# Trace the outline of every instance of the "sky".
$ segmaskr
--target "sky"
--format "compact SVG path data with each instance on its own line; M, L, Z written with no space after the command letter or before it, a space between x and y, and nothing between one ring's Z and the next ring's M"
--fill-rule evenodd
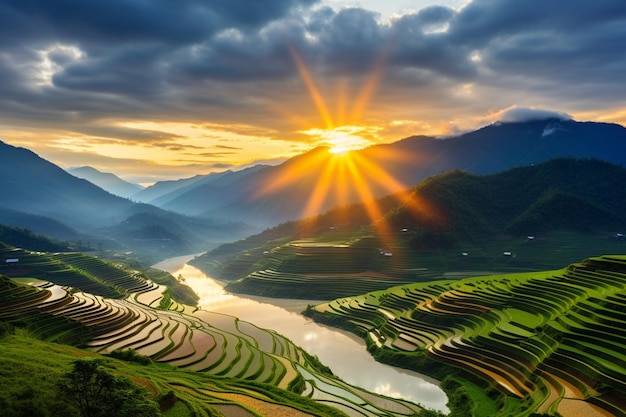
M0 141L28 148L64 168L88 165L141 184L248 166L257 163L276 163L320 145L351 148L395 141L413 135L447 136L503 120L511 121L534 114L556 114L578 119L626 124L626 2L622 0L344 0L96 0L0 0Z

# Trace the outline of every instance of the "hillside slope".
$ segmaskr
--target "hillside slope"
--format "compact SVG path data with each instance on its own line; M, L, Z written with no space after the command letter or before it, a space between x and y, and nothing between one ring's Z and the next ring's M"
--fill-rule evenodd
M144 369L142 381L159 397L173 390L184 405L182 414L170 414L174 416L217 415L215 409L227 415L247 415L244 410L252 410L256 415L345 416L344 412L395 417L414 415L422 410L420 406L404 400L385 397L348 384L334 377L326 367L288 339L271 330L261 328L232 316L199 309L175 301L171 292L149 280L142 274L118 268L95 258L75 253L38 253L9 248L0 250L0 257L20 260L0 265L0 337L14 328L17 334L28 334L46 341L84 346L90 351L79 355L95 357L95 352L133 358L148 357L160 365ZM4 354L0 371L4 376L3 366L15 366ZM33 358L22 356L17 366L28 366ZM49 355L35 355L38 364L45 364ZM4 341L0 345L1 352L8 348ZM6 392L0 394L1 402Z
M556 159L542 164L514 169L491 175L479 176L457 171L431 178L416 187L410 199L386 216L386 221L395 227L408 228L411 235L419 245L419 234L425 231L449 235L455 241L476 241L496 234L511 233L534 235L556 229L565 229L583 231L620 229L626 222L626 190L619 184L626 180L626 168L597 160L587 159ZM423 202L423 210L410 202Z
M354 331L365 339L371 352L380 360L441 377L448 374L444 389L460 384L466 388L454 394L468 416L526 416L537 413L569 417L584 415L626 415L626 357L624 353L626 334L622 325L625 319L626 255L592 258L560 270L532 273L499 275L407 285L365 295L337 300L310 308L307 314L319 321ZM473 385L481 386L480 390L469 389Z
M74 408L64 401L58 386L66 377L76 360L101 361L103 369L118 377L128 378L145 390L151 399L158 403L164 417L190 417L194 416L249 415L250 410L262 415L309 417L345 417L346 415L332 408L271 385L241 380L226 379L203 373L186 372L160 365L136 363L132 360L145 359L140 356L126 355L131 359L126 361L65 345L47 343L21 334L18 328L17 334L0 336L0 354L3 358L0 368L3 377L0 381L0 402L4 415L11 416L23 415L48 417L77 415Z
M484 271L538 270L555 268L585 257L624 251L624 239L619 237L626 225L626 190L622 185L626 180L626 168L596 160L557 159L539 165L513 169L496 174L482 176L456 171L427 179L407 193L389 196L376 201L381 217L371 218L371 205L356 204L335 209L305 221L284 224L242 241L222 246L193 260L194 264L216 278L235 281L227 285L230 291L281 297L318 297L325 299L357 294L398 283L432 280L457 271L477 273ZM323 280L336 282L339 276L341 284L318 286Z
M0 142L0 192L4 196L0 203L0 207L22 212L50 217L78 227L91 227L114 223L123 220L133 209L134 204L126 199L112 195L91 183L75 177L57 166L41 158L29 150L15 147Z
M252 175L241 177L229 187L207 186L201 186L200 182L188 185L180 195L173 194L157 203L173 210L222 219L238 219L264 226L272 226L279 223L321 213L336 205L357 202L365 196L380 197L416 184L429 176L457 169L476 174L489 174L512 168L537 164L559 157L594 158L626 167L626 129L620 125L547 119L512 123L497 123L469 133L447 138L415 136L391 144L379 145L352 152L344 158L331 155L326 148L315 149L286 161L278 166L265 167Z
M0 142L0 192L4 197L0 201L0 224L30 228L37 232L61 239L85 240L104 242L106 249L133 251L141 256L148 256L158 259L178 254L193 253L227 240L244 236L255 230L242 223L227 223L206 219L195 218L168 211L148 204L138 203L113 195L88 181L76 177L26 149L14 147Z
M69 173L79 178L85 179L89 181L112 194L125 198L129 198L143 189L140 185L128 182L111 173L104 173L92 167L86 166L73 168L68 170Z

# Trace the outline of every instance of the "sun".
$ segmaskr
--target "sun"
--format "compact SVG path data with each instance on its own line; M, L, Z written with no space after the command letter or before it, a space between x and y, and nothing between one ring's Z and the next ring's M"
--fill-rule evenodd
M307 135L318 138L320 143L325 146L329 147L329 152L336 155L341 155L353 150L358 150L366 147L372 144L371 141L361 136L367 129L361 126L340 126L335 128L321 129L315 128L300 132Z
M351 133L340 127L323 132L321 136L325 139L325 143L330 147L329 152L335 154L344 154L349 151L361 149L371 144L368 140L354 133Z
M322 127L310 128L296 132L311 137L310 143L316 147L322 145L328 148L328 153L315 149L288 166L281 174L268 180L265 186L257 191L257 196L279 195L280 190L296 184L306 192L304 199L293 198L303 207L300 218L305 219L318 215L332 203L336 207L346 207L355 202L361 202L365 215L371 220L374 231L381 239L385 247L392 247L394 234L385 218L385 210L378 200L378 196L385 194L389 195L401 205L420 215L432 211L426 202L414 200L408 187L385 170L379 162L407 158L407 155L377 147L355 152L377 143L378 134L383 128L375 125L360 123L361 117L381 75L382 66L378 65L365 81L360 93L354 95L353 109L349 112L342 108L338 110L336 117L332 115L308 68L293 48L292 55L303 82L322 122ZM346 106L346 97L340 97L339 102Z

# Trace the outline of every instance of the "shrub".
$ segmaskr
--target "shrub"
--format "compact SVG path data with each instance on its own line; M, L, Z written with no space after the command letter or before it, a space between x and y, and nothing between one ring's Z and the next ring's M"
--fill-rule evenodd
M73 368L59 385L62 396L66 399L69 404L77 409L81 417L155 417L160 415L158 404L148 398L148 394L145 390L128 379L114 375L102 367L103 360L78 360L73 363Z
M5 336L8 335L14 334L14 330L13 326L9 323L8 322L0 321L0 338Z
M135 362L144 365L148 365L153 362L151 358L147 356L139 354L138 352L132 349L117 349L109 353L109 356L122 360L129 362Z

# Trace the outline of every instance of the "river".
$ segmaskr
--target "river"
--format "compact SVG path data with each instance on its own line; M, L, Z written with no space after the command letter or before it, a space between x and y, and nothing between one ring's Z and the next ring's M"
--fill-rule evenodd
M311 354L315 355L339 377L349 383L377 393L397 398L402 398L447 413L447 397L439 387L436 381L423 375L376 362L366 350L364 341L352 334L336 329L321 325L297 313L304 310L308 304L322 303L314 300L299 300L244 296L228 293L224 289L221 283L209 277L196 268L186 264L195 255L189 255L169 259L152 266L167 271L176 277L183 275L186 284L190 286L200 298L198 305L203 309L231 315L264 328L271 329L287 337Z

